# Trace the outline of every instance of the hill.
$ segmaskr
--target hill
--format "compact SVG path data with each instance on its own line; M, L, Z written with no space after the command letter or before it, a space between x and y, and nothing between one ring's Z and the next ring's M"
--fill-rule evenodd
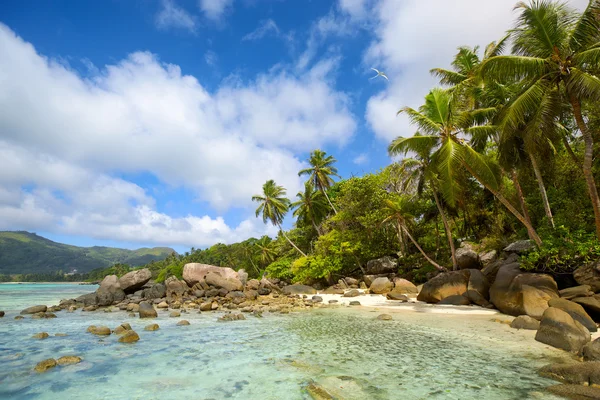
M167 247L143 248L135 250L96 246L92 247L80 247L57 243L33 233L22 231L0 231L0 274L22 274L45 273L60 271L67 273L76 270L80 273L84 273L94 269L107 267L116 263L128 264L132 266L140 266L155 260L162 260L175 251Z

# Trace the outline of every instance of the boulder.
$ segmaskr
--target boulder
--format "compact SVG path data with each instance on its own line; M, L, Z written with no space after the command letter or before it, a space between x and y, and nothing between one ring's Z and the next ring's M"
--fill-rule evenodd
M600 337L592 341L583 346L581 353L583 357L584 361L600 361Z
M561 384L559 385L554 385L547 388L547 390L551 393L567 399L578 400L589 400L600 399L600 388L594 387L585 386L568 384Z
M439 274L424 284L417 297L417 300L429 303L437 303L444 298L455 295L461 295L467 292L470 274L470 270L463 270L459 271L453 271Z
M437 303L439 305L470 305L471 303L469 299L463 295L453 295L444 298Z
M381 294L383 294L391 292L394 286L394 284L386 277L381 277L376 279L372 282L372 283L369 289L370 293Z
M591 290L591 286L587 285L581 285L579 286L571 287L560 290L559 293L560 297L565 299L570 300L577 297L586 297L595 295Z
M292 284L294 285L289 285L284 287L282 290L285 295L307 294L317 294L317 290L314 288L310 286L298 284Z
M572 318L580 323L584 326L591 332L597 332L597 326L593 319L589 316L581 305L571 301L561 298L552 298L548 303L549 306L558 308L568 313Z
M534 330L538 330L541 322L531 317L526 315L516 317L511 323L509 327L517 329Z
M232 269L227 267L219 267L207 264L193 263L184 264L183 273L183 279L191 288L200 281L204 281L206 277L210 272L215 273L226 279L234 279L239 280L238 273Z
M165 290L167 298L170 301L183 298L182 297L190 290L186 282L180 280L173 276L171 276L165 280Z
M0 318L4 317L5 315L5 311L0 311Z
M258 298L259 294L257 290L247 290L244 292L244 296L249 300L255 300Z
M260 281L259 281L256 279L252 279L246 282L246 290L254 290L258 291L260 287Z
M350 301L349 304L351 306L359 306L362 304L358 301Z
M386 299L391 300L404 302L408 302L409 299L408 298L406 295L398 293L398 292L393 291L386 294Z
M95 335L102 336L107 336L111 334L111 329L106 326L95 326L93 325L88 327L87 331Z
M372 275L364 275L363 278L363 284L364 282L366 286L369 287L375 279L379 277L380 276Z
M115 275L107 275L101 282L99 286L99 289L107 290L108 291L112 291L115 289L121 289L121 287L119 284L119 278Z
M174 311L170 313L169 317L174 318L180 317L181 316L181 312L177 311Z
M263 292L269 292L265 294L269 294L272 292L277 292L277 293L281 292L281 291L277 285L273 284L270 280L266 278L262 278L259 285L259 294L264 295ZM260 292L262 291L263 293Z
M471 303L472 303L481 307L488 308L494 308L493 304L490 303L479 291L473 290L467 290L467 291L463 296L467 297Z
M596 322L600 322L600 301L595 297L578 297L571 300L576 303L581 305L587 312Z
M497 251L495 250L489 250L491 251L483 252L478 254L479 260L479 261L483 266L487 266L496 261L497 259Z
M368 261L366 266L366 270L367 274L371 274L375 275L382 274L397 273L397 261L393 258L389 256L385 256L380 258Z
M566 312L558 308L550 307L544 311L540 325L534 340L574 353L578 353L585 344L590 341L590 333L585 327L575 320Z
M358 286L359 282L357 279L350 277L346 277L345 276L344 281L348 286L352 286L354 285Z
M185 320L182 320L180 321L175 325L180 326L186 326L190 325L189 321Z
M62 366L76 364L80 363L82 360L82 358L78 356L62 356L56 360L58 365Z
M155 306L159 309L168 309L169 307L168 303L166 301L162 301Z
M159 325L157 324L152 324L145 326L144 330L149 331L155 331L159 329Z
M490 300L498 310L506 314L515 316L524 315L528 315L539 320L548 306L548 300L558 297L558 290L556 282L550 275L533 273L525 273L520 270L518 262L501 266L499 270L494 283L490 289Z
M83 303L85 307L90 306L95 306L97 303L97 297L95 291L94 293L90 293L85 295L79 296L79 297L75 299L77 303Z
M401 294L417 294L418 290L416 286L411 282L405 279L401 278L395 278L393 279L394 287L392 291Z
M211 311L212 309L212 302L205 302L199 305L201 306L199 307L200 311Z
M38 305L36 306L28 307L20 312L21 315L41 313L45 313L47 310L47 306L45 305Z
M151 304L147 302L141 302L139 305L139 317L142 318L155 318L158 316L157 312Z
M149 269L146 268L138 270L132 271L124 275L120 278L118 282L122 290L126 293L133 293L143 287L151 278L151 273Z
M228 291L242 291L244 286L240 280L236 278L228 278L224 277L217 273L213 272L209 272L205 278L206 283L212 286L219 288L225 289Z
M112 305L114 300L113 293L110 291L106 289L99 288L96 293L96 302L98 306L107 306Z
M522 254L534 249L535 245L533 241L529 240L520 240L510 244L506 247L503 250L508 253L511 253Z
M481 271L491 286L493 284L496 278L498 271L502 266L514 263L519 261L519 256L514 253L510 253L506 259L497 260L485 266Z
M36 372L45 372L48 370L57 366L57 361L54 359L50 358L42 361L37 364L35 368L34 368Z
M139 341L140 337L139 336L136 332L132 330L128 330L120 337L118 341L122 343L133 343Z
M466 242L463 242L460 248L456 249L456 257L459 269L479 269L481 266L478 253L473 249L472 245Z
M245 286L248 280L248 273L243 269L241 269L237 271L238 276L237 280L238 278L242 283Z
M114 329L113 332L115 334L120 335L126 332L127 331L132 329L129 323L123 323Z
M321 303L323 302L323 298L320 296L314 295L316 296L312 296L311 300L316 303Z
M376 319L381 320L386 320L384 321L391 320L392 320L392 316L389 314L379 314Z
M345 292L342 297L356 297L360 295L361 294L359 290L355 289L351 289L351 290Z
M576 362L578 363L562 364L553 364L547 365L539 369L538 373L542 376L551 379L567 384L596 386L600 385L600 362Z
M594 262L577 268L573 273L573 277L578 284L583 285L589 285L592 291L596 293L600 291L600 262Z
M144 289L144 298L149 300L158 299L162 299L167 294L167 290L163 284L161 283L157 283L146 289Z

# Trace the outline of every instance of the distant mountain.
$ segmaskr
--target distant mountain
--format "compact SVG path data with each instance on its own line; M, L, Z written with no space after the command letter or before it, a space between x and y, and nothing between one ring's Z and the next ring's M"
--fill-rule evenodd
M140 266L155 260L162 260L175 251L167 247L143 248L132 250L108 247L80 247L58 243L32 233L23 231L0 231L0 274L11 274L44 273L59 271L66 273L76 270L80 273L87 272L97 268L107 267L116 263L128 264L134 266Z

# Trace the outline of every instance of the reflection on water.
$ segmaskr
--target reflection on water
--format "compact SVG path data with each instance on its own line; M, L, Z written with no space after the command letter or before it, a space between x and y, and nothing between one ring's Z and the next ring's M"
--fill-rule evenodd
M351 399L469 399L473 398L498 399L551 398L542 391L553 382L536 376L535 369L546 361L524 356L508 348L484 346L469 335L407 323L396 317L393 321L376 321L372 312L325 310L302 314L275 315L217 324L215 314L182 313L182 317L190 321L191 326L175 326L179 318L168 318L168 312L160 312L157 320L150 321L127 317L123 312L103 313L60 312L58 319L14 321L14 313L0 320L0 398L37 399L184 399L311 399L306 386L324 388L336 398ZM106 325L113 328L123 322L129 322L142 338L138 343L127 345L118 343L116 335L100 338L85 332L88 325ZM79 354L84 360L81 364L58 368L42 374L33 373L34 365L45 358ZM44 340L30 339L31 335L43 330L52 336ZM156 321L161 328L154 332L143 331L143 326ZM67 333L66 337L53 337L56 332Z

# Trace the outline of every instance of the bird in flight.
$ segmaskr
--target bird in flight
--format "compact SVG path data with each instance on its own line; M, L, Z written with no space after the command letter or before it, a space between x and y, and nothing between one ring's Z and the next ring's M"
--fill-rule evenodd
M370 68L377 73L377 75L369 79L374 79L380 76L384 78L389 81L389 80L385 73L378 70L374 68Z

